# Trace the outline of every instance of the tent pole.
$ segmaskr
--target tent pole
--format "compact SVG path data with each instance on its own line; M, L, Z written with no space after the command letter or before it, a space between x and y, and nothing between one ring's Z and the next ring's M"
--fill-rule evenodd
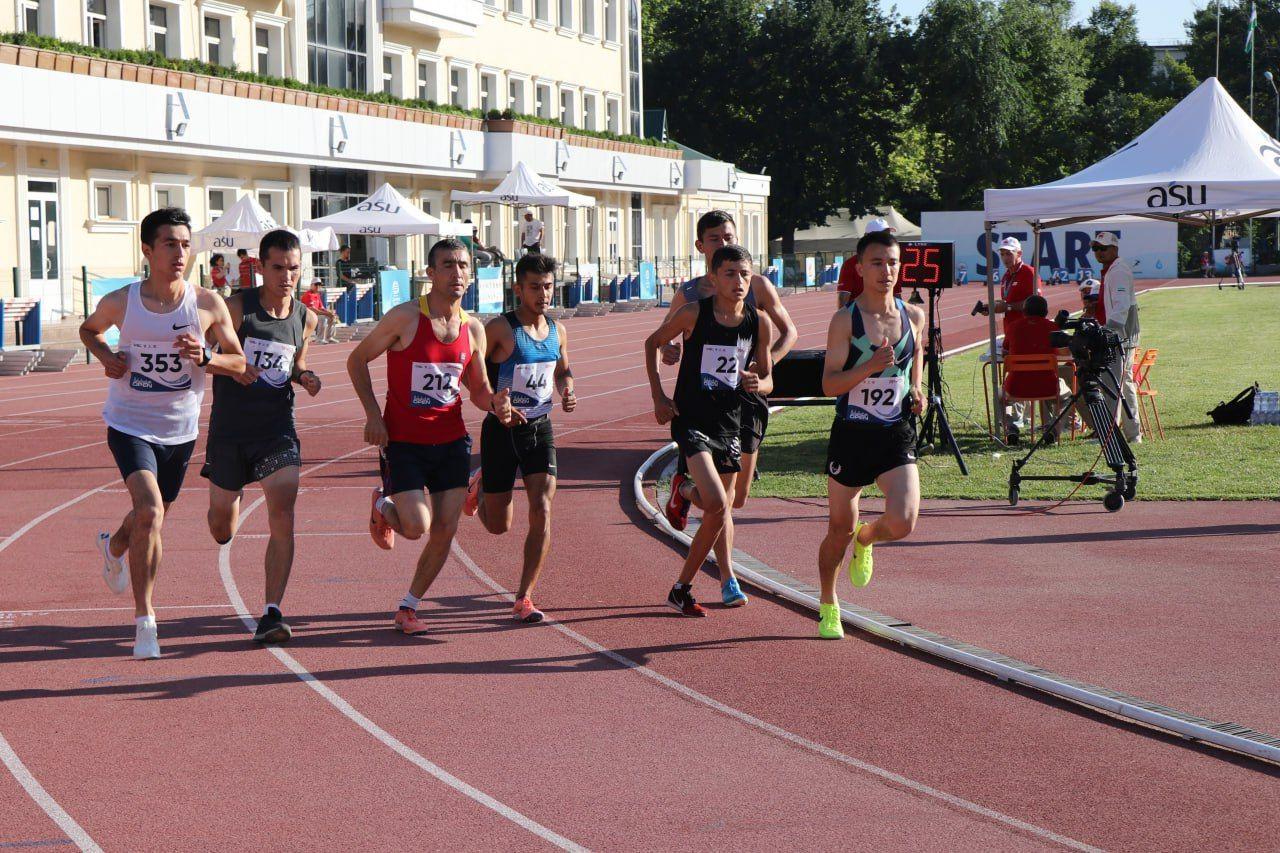
M988 299L989 355L988 368L991 373L992 401L992 428L998 438L1002 428L1003 408L1003 396L999 381L999 371L997 361L996 323L994 310L989 309L995 303L994 256L992 241L992 226L996 223L984 221L986 265L986 286Z
M1040 239L1041 223L1037 220L1031 223L1033 231L1033 239L1032 241L1033 255L1032 265L1033 269L1033 284L1040 279L1039 271L1040 263Z

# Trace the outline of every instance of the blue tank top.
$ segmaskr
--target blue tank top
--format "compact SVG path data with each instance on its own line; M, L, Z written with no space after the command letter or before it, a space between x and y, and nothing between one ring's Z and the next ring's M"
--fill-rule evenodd
M705 297L700 291L699 285L704 277L700 276L689 280L680 286L679 290L684 296L686 303L695 303L700 301ZM754 293L754 289L749 287L744 301L748 305L755 307L756 301Z
M531 338L514 311L502 315L512 328L515 345L512 353L507 360L498 364L489 363L490 381L495 390L510 389L512 406L530 420L547 415L553 406L554 370L561 353L558 328L555 322L548 318L548 335L541 341Z
M905 400L915 352L914 332L902 300L894 299L902 321L900 339L894 346L894 361L888 368L866 379L849 391L837 397L836 416L838 422L884 426L891 426L903 420L906 414ZM847 308L852 314L852 325L849 354L843 369L847 370L867 362L880 346L867 336L861 313L855 302Z

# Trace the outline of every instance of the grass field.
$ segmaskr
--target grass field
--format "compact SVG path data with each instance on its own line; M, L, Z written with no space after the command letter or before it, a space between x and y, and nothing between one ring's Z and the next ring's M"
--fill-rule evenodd
M1151 373L1166 439L1148 435L1135 449L1139 464L1138 499L1202 500L1280 499L1280 426L1216 427L1205 412L1257 380L1265 391L1280 389L1280 288L1253 287L1244 291L1204 289L1150 291L1141 296L1142 348L1159 348L1159 360ZM1001 449L986 436L982 381L976 351L947 360L943 370L952 425L970 468L970 477L962 476L951 456L925 455L920 462L922 492L925 497L1005 499L1011 461L1024 453ZM825 457L832 410L826 407L793 408L774 415L761 455L762 477L752 494L781 497L815 497L826 495ZM1100 450L1097 441L1078 439L1039 451L1023 474L1072 474L1092 468ZM1023 499L1064 497L1071 483L1022 483ZM1075 494L1078 499L1099 500L1105 487L1088 485Z

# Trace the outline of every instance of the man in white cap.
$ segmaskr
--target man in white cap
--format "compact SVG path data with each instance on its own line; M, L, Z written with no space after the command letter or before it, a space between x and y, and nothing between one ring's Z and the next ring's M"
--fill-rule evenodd
M1121 391L1129 412L1121 405L1119 413L1121 428L1126 439L1133 443L1141 442L1141 429L1137 419L1138 411L1137 389L1132 370L1135 352L1139 345L1140 331L1134 279L1130 265L1119 258L1119 238L1114 231L1098 231L1091 244L1091 249L1102 268L1100 276L1100 291L1095 312L1097 321L1116 332L1121 338L1124 355L1120 369Z
M1040 294L1040 282L1035 269L1023 261L1021 243L1017 238L1009 236L1000 241L997 247L1001 262L1005 270L1000 282L1000 298L995 300L989 309L980 313L987 314L988 310L1004 315L1002 321L1003 333L1007 338L1012 328L1023 319L1026 300L1031 296ZM1024 420L1024 406L1020 402L1004 406L1008 444L1016 443Z
M540 254L545 231L543 222L535 218L533 209L525 209L524 214L524 220L521 224L521 241L523 253L530 254Z
M860 295L863 289L863 281L857 270L857 260L856 253L843 261L839 272L837 294L839 308L844 308ZM863 235L880 231L887 231L891 233L896 231L884 218L878 217L868 222ZM895 286L894 297L901 296L902 288L900 283Z

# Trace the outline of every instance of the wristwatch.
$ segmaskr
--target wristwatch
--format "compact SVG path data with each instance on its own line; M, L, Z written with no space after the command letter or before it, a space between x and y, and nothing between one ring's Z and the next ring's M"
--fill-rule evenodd
M207 366L211 362L212 356L212 352L209 346L206 345L202 347L201 356L201 360L197 365L201 367Z

